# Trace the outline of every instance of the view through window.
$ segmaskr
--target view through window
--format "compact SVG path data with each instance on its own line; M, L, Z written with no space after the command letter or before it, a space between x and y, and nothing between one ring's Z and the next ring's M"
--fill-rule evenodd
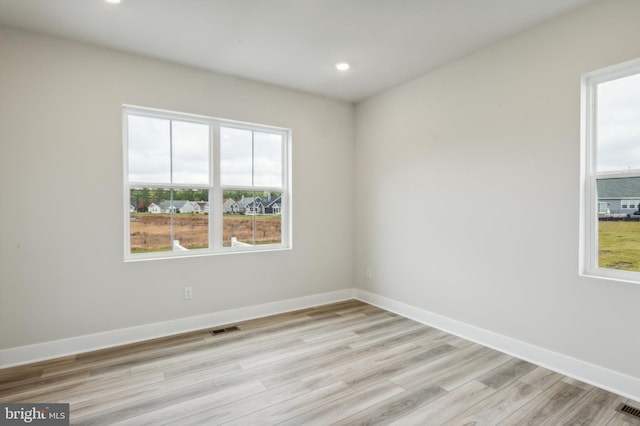
M197 116L128 107L124 109L125 132L125 199L127 221L125 257L132 258L165 257L235 251L241 251L288 247L289 199L287 179L289 130Z

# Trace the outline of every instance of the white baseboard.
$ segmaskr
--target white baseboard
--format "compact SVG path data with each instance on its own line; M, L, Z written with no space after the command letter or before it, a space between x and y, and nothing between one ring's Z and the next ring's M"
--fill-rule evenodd
M640 378L634 377L530 344L501 335L472 325L455 320L400 302L359 289L354 289L354 298L433 327L535 364L592 385L640 402Z
M346 289L331 292L245 307L174 320L149 324L104 332L0 350L0 368L4 368L67 356L171 335L209 328L301 309L346 300L353 299L354 289Z

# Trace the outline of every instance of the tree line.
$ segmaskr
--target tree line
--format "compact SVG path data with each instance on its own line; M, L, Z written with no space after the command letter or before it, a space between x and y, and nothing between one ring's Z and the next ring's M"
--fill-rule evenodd
M146 212L149 206L153 203L157 203L172 199L177 200L200 201L208 201L209 191L205 189L197 190L179 189L173 190L157 188L155 189L143 188L141 189L131 189L130 196L131 204L135 206L138 212ZM173 197L171 197L171 192L173 192Z
M209 191L206 189L191 190L187 189L174 189L174 190L158 188L153 189L145 188L140 189L130 189L130 198L131 204L135 207L138 212L146 212L149 206L153 203L157 203L171 199L176 200L201 201L205 202L209 201ZM226 199L230 198L238 202L243 197L261 196L266 198L270 193L266 192L255 193L251 191L235 191L231 190L223 192L223 198ZM281 195L278 193L271 193L271 195L276 196ZM173 190L173 197L170 196Z

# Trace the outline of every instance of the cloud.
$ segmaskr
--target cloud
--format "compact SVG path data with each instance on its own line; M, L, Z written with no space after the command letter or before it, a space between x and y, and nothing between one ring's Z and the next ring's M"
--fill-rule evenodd
M128 116L128 152L129 182L149 184L192 184L210 185L210 127L206 124L133 115ZM282 169L283 135L228 127L222 127L220 131L220 164L221 184L225 186L245 186L280 187L283 183Z
M209 126L205 124L131 115L128 120L128 144L129 180L133 182L154 183L196 184L209 185Z
M610 171L636 169L640 169L640 74L599 84L597 94L597 171Z
M282 135L265 133L242 129L227 128L223 127L221 131L221 160L220 164L221 170L221 184L227 186L250 186L277 187L282 186Z

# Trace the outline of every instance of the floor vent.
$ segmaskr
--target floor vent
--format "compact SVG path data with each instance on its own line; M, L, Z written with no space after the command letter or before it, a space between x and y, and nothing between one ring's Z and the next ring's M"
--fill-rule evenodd
M616 409L620 412L636 418L640 419L640 409L633 407L623 403Z
M235 326L231 326L231 327L222 328L210 331L212 335L216 335L240 330L239 327Z

